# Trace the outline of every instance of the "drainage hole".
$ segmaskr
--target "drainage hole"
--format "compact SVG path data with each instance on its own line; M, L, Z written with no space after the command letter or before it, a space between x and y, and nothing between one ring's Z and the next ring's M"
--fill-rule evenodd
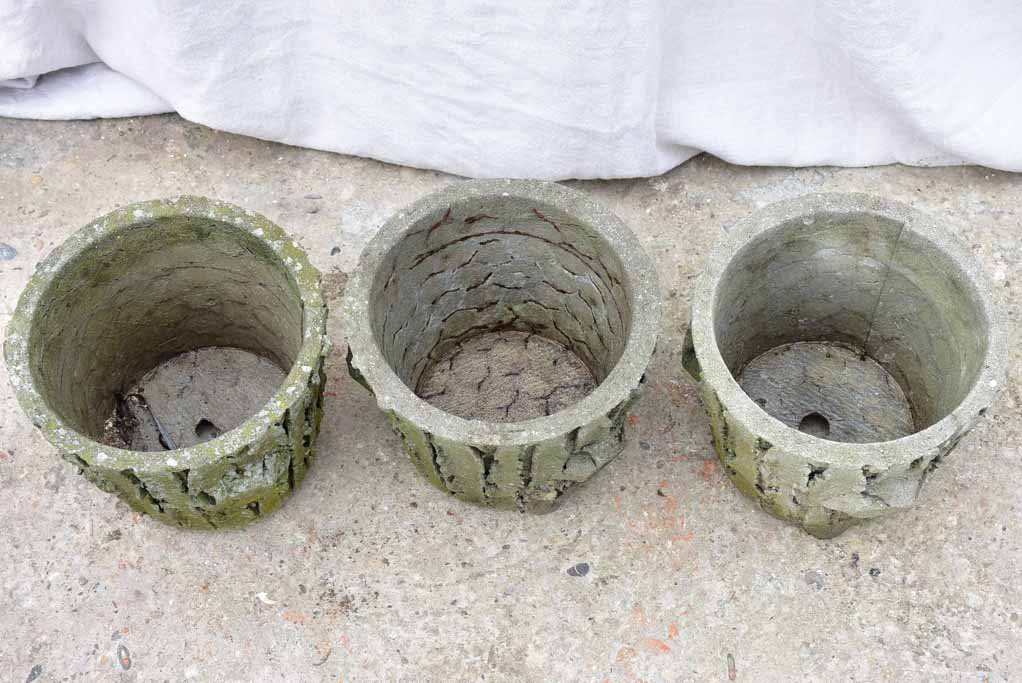
M202 419L196 424L195 431L195 435L200 438L200 443L216 438L221 434L221 430L215 425L207 419Z
M812 412L803 417L799 424L799 430L810 435L818 437L825 437L829 435L830 429L829 421L823 416L816 412Z

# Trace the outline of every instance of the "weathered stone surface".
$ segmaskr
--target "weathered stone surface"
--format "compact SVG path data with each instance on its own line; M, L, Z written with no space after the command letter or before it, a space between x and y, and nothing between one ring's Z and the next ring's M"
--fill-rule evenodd
M135 509L170 524L205 529L242 526L276 509L303 479L311 460L322 413L323 362L328 344L325 335L326 308L320 291L319 276L299 247L281 229L263 217L219 201L187 196L130 205L91 222L44 259L22 294L3 345L13 387L22 408L57 450L99 488L114 493ZM289 372L283 384L257 414L215 439L187 448L155 452L123 450L103 443L103 425L118 398L144 373L175 354L210 346L235 347L265 356Z
M715 248L693 298L692 316L683 351L683 366L698 383L718 455L732 481L771 514L794 523L817 537L833 537L852 525L911 506L922 482L984 413L1005 380L1005 332L985 279L970 256L938 222L904 205L864 195L813 195L769 206L733 228L727 239ZM744 368L765 353L787 354L796 342L825 342L852 349L881 368L835 368L838 351L819 357L819 349L801 355L796 364L780 358L759 368L785 372L814 361L818 367L801 367L799 382L809 382L806 395L822 390L832 393L817 408L795 398L787 377L756 378L757 393L775 386L769 399L748 395L739 384ZM870 440L869 434L890 434L888 420L899 434L904 416L886 416L871 401L884 400L881 392L908 400L913 424L907 435L887 440ZM840 423L827 440L798 430L798 421L807 417ZM867 386L844 387L843 383L870 381L897 381L901 391L879 386L866 402Z
M462 499L480 504L535 511L548 509L565 489L587 479L622 450L627 410L636 394L655 344L660 314L660 298L654 265L619 219L584 195L551 183L520 181L474 181L457 184L417 202L391 219L368 245L347 290L344 307L348 322L349 366L352 376L369 387L403 439L411 460L428 481ZM536 334L560 345L579 358L592 375L597 387L572 405L520 420L468 419L441 410L419 396L438 362L449 362L468 340L496 332ZM542 392L531 391L528 398L534 410L543 411ZM474 365L485 365L485 356L472 349ZM505 406L502 417L526 414Z

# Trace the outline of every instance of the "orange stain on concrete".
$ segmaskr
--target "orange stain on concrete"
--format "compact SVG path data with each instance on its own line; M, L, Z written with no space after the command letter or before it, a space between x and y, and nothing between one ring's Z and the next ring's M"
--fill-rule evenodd
M293 624L304 626L306 622L306 617L303 613L293 610L287 610L282 615L285 620Z
M681 385L671 382L666 384L666 392L672 404L676 407L679 407L686 403L686 392Z
M678 510L679 504L677 498L672 495L665 495L664 497L663 513L666 515L673 515Z
M717 464L715 460L711 459L707 459L703 461L700 471L700 475L704 481L709 482L711 481L715 474L717 469Z
M687 543L691 542L694 538L694 534L691 530L687 530L680 533L676 534L672 537L672 541L675 541L683 543Z
M638 653L632 647L624 646L619 649L615 660L619 663L627 661L635 657Z
M658 654L666 653L670 653L671 649L667 644L660 640L652 638L647 638L644 642L647 649Z
M668 639L672 640L678 637L679 633L679 629L676 623L671 623L668 627Z
M660 510L646 506L640 519L628 521L627 527L637 535L643 537L657 537L654 541L644 545L648 553L662 542L691 542L694 538L694 533L686 528L686 519L683 513L678 512L679 504L676 497L668 495L663 497L663 506Z
M633 607L631 615L633 620L637 623L641 625L647 624L647 621L645 613L643 609L640 605L637 604Z
M636 426L640 422L640 418L637 414L632 414L628 416L628 423L632 426Z

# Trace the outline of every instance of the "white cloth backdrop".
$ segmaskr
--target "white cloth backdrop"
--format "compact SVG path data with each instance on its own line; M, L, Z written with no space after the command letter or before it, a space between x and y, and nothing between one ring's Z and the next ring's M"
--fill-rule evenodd
M647 176L663 172L702 150L736 163L794 165L939 164L969 162L1022 171L1022 3L1018 0L95 0L0 0L0 116L58 119L138 115L169 111L214 128L283 142L475 176L523 176L547 178Z

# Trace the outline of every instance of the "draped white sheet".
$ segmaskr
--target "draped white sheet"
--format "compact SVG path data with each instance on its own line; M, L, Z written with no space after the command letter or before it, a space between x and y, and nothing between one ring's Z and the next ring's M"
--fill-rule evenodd
M559 0L204 0L0 0L0 116L58 119L121 116L173 111L213 128L289 143L474 176L521 176L547 178L647 176L663 172L702 150L736 163L786 165L946 164L968 162L1022 171L1022 3L1017 0Z

